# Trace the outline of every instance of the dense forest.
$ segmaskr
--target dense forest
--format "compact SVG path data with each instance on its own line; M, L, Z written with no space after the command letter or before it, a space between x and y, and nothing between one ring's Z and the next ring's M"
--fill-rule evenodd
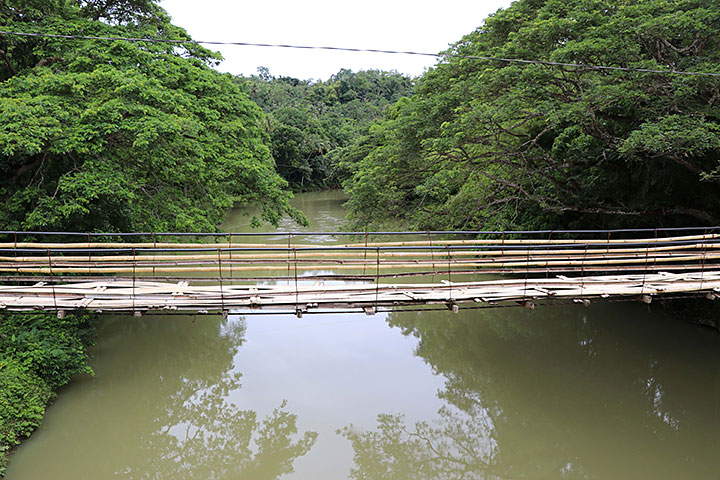
M257 76L237 77L236 81L252 100L260 106L266 114L263 123L278 172L298 191L340 187L340 182L350 174L344 167L353 154L355 142L367 135L371 124L381 117L386 108L403 97L410 96L413 90L413 79L396 72L368 71L355 72L342 70L325 81L312 82L288 77L273 77L267 69L261 67Z
M1 37L0 46L5 63L0 72L0 156L0 197L5 201L0 220L5 229L76 231L214 231L233 202L261 204L265 219L272 221L287 213L300 217L290 206L287 185L276 172L260 126L262 111L236 86L232 76L213 69L220 57L194 43L180 44L133 42L72 41L51 38ZM164 11L151 0L63 1L59 0L13 1L0 5L0 22L10 30L105 36L120 36L191 40L183 30L172 25Z
M720 223L720 80L718 76L676 75L475 60L451 55L500 57L637 68L720 73L720 4L703 0L638 0L621 2L605 0L519 0L485 20L481 26L455 44L438 65L418 80L414 97L396 103L363 141L368 153L355 165L353 177L345 181L354 226L380 226L391 216L419 229L472 229L712 225Z

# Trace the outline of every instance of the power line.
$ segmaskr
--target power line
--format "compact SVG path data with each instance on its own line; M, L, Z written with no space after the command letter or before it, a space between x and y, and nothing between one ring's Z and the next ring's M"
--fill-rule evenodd
M579 68L595 70L633 72L675 75L720 77L720 73L692 71L664 70L641 68L598 65L568 62L560 62L488 56L467 55L452 53L434 53L411 51L325 46L319 46L241 42L208 41L202 40L181 40L135 37L103 36L71 35L40 33L26 32L0 31L0 35L78 40L94 40L139 42L177 44L190 44L240 46L315 50L410 55L432 57L444 57L512 63Z

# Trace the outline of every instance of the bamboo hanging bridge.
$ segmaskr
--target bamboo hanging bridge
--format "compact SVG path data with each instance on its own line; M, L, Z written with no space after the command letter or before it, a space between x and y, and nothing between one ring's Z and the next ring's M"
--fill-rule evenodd
M528 231L498 232L363 232L182 234L29 232L0 232L0 312L46 312L64 316L66 312L80 311L135 314L158 313L168 314L288 313L364 312L368 314L391 309L428 308L458 309L512 306L532 308L536 305L571 302L587 305L596 300L635 300L649 303L656 297L703 296L713 300L720 290L720 227L676 229Z

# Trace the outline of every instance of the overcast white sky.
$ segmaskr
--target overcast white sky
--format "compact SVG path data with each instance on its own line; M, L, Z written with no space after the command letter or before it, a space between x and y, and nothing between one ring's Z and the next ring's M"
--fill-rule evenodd
M170 13L174 24L184 27L195 40L204 40L334 46L418 51L436 53L441 51L478 27L489 14L510 5L511 0L368 0L358 1L328 0L249 0L162 0L161 5ZM246 75L255 74L258 66L268 67L274 76L290 76L303 79L324 79L344 68L356 71L363 69L395 70L412 75L418 75L436 62L433 57L266 48L238 46L209 46L213 49L221 51L226 60L219 66L220 71Z

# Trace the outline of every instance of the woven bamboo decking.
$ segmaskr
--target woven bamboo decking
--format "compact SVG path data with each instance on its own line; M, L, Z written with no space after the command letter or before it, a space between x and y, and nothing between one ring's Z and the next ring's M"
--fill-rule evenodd
M360 242L312 244L312 234L269 235L265 243L248 241L256 238L239 234L216 235L212 243L179 242L179 234L153 235L149 242L139 234L82 234L1 232L8 241L0 243L0 310L11 312L44 311L63 315L74 310L108 313L167 313L192 314L240 312L249 313L291 312L297 314L332 311L359 311L371 314L381 310L423 305L439 305L450 310L516 304L530 308L547 303L575 302L586 304L597 299L629 299L649 303L655 297L703 295L713 299L720 290L720 234L708 229L684 232L657 229L649 237L646 231L484 232L395 232L407 238L385 242L386 234L362 233ZM308 236L307 242L294 243L300 235ZM66 241L46 241L49 234Z

